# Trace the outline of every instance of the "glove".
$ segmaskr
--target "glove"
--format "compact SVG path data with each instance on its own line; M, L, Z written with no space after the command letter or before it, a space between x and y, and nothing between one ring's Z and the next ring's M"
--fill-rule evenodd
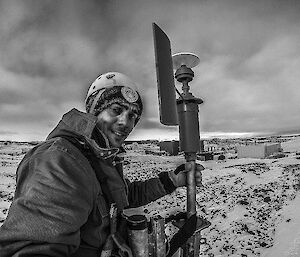
M185 170L185 164L181 164L173 171L169 171L168 174L175 187L187 186L186 185L186 178L187 170ZM196 186L202 186L202 176L201 171L205 169L202 165L198 164L196 164L195 171L195 178ZM189 163L188 165L190 165Z

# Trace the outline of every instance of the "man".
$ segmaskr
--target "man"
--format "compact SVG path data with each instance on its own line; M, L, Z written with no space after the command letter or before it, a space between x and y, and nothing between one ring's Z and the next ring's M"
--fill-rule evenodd
M92 84L88 92L86 100L86 113L73 109L64 115L61 121L48 136L46 141L40 144L29 151L19 165L17 172L17 184L14 198L7 217L0 230L0 256L4 257L9 256L100 256L102 250L109 237L110 231L110 217L109 212L111 204L115 204L119 212L126 208L144 205L174 191L177 187L186 185L186 178L184 170L177 175L173 172L163 172L157 177L144 182L134 182L130 183L124 179L122 171L122 160L118 155L124 151L122 145L140 118L143 108L142 101L135 84L125 75L115 72L109 72L98 77ZM196 184L201 185L201 171L203 167L199 165L196 174Z

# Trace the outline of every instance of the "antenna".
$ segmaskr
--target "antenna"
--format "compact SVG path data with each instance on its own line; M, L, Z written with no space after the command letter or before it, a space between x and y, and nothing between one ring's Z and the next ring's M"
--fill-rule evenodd
M193 68L199 65L200 61L199 57L196 55L192 53L186 52L182 52L180 53L179 53L172 55L173 67L173 69L177 70L178 69L182 66L185 65L189 68Z

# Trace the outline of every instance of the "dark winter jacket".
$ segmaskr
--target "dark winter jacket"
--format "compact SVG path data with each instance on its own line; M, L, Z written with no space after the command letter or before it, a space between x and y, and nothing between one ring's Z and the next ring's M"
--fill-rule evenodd
M116 164L118 159L116 156L120 150L116 148L108 148L105 139L98 131L95 135L96 117L74 109L65 114L55 129L51 132L46 141L31 149L22 160L17 170L17 184L15 194L7 217L0 230L0 257L15 256L75 256L94 257L98 256L109 233L109 206L110 202L116 202L119 209L140 206L157 199L175 189L164 173L158 178L151 179L147 181L128 183L124 180L120 163Z

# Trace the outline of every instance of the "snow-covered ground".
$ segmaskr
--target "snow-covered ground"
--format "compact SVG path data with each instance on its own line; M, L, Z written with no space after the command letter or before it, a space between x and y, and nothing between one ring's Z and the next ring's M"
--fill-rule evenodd
M206 238L206 243L201 245L201 256L238 256L289 257L300 256L300 153L300 139L282 143L283 150L287 153L287 157L276 159L228 159L224 161L209 161L200 163L206 168L203 172L203 187L197 189L197 214L213 223L210 227L202 231L202 237ZM138 179L143 180L155 176L161 171L173 169L179 164L184 162L183 156L161 156L146 154L142 151L134 150L128 150L125 160L125 172L130 180ZM0 224L4 221L15 189L15 174L16 168L24 153L31 146L13 145L6 146L2 145L0 151ZM179 188L174 193L144 207L130 211L134 212L141 212L149 217L159 215L165 217L180 211L184 211L186 202L186 192L184 188ZM166 228L167 236L171 236L177 229L169 223Z

